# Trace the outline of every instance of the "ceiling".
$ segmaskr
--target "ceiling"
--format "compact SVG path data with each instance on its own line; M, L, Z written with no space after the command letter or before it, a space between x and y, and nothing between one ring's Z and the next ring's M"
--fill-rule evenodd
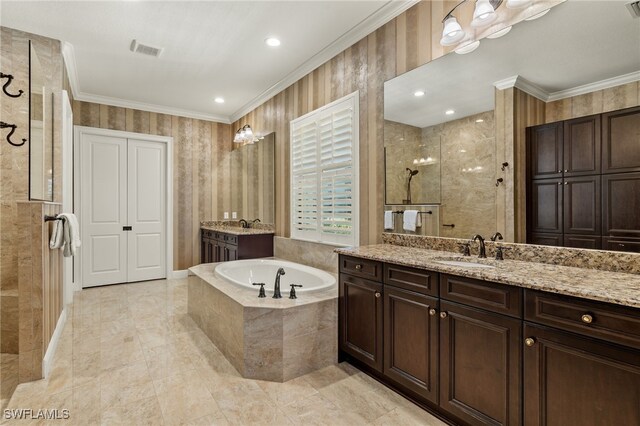
M501 38L482 40L479 48L470 54L460 55L453 53L400 76L385 83L385 119L422 128L494 109L494 83L519 76L517 86L544 100L553 100L581 92L570 89L626 75L609 83L609 87L631 80L640 80L640 19L632 18L625 6L626 1L588 1L570 0L551 9L549 13L541 18L516 24L511 32ZM416 90L426 91L425 97L414 97ZM454 109L455 114L447 116L444 111ZM603 84L584 89L590 92Z
M415 1L362 0L356 1L13 1L2 0L1 5L0 23L5 26L61 40L71 44L75 63L74 95L78 99L229 122L238 118L412 5ZM129 50L133 38L143 43L164 48L162 55L157 58L135 54ZM282 43L278 48L268 47L264 41L269 37L278 37ZM224 97L225 103L219 104L214 102L214 97Z

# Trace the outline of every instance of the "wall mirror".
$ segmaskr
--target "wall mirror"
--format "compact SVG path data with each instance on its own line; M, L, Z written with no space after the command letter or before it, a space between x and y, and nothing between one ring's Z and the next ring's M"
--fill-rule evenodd
M260 219L261 223L273 224L275 220L275 133L270 133L252 144L246 144L232 151L230 155L231 185L231 207L233 212L237 212L238 219L243 218L247 220Z
M527 127L565 120L639 105L640 53L640 21L632 17L623 2L564 2L538 19L521 22L499 38L483 39L476 50L467 54L451 53L386 82L384 88L385 209L400 210L410 204L424 206L439 213L426 217L439 223L423 226L421 234L465 238L477 233L488 236L499 230L510 242L527 242L526 209ZM635 125L628 124L628 132L637 132ZM554 216L562 222L562 212Z
M53 116L52 108L53 104L51 89L47 87L42 65L33 46L30 41L29 46L29 149L29 199L36 200L53 201L53 136L52 132Z

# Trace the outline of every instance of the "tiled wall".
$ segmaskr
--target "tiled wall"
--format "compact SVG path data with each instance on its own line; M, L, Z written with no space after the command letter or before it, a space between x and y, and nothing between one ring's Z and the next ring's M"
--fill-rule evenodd
M78 101L73 101L74 124L84 126L133 132L153 135L172 136L174 140L173 165L173 176L174 270L183 270L200 263L199 221L216 218L221 210L231 211L231 175L238 172L230 167L229 154L232 148L231 126L226 124L131 109Z

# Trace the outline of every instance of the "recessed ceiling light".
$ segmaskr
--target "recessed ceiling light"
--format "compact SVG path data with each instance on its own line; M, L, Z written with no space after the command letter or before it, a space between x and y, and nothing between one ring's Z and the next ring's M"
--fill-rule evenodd
M478 119L474 121L477 123L481 123L485 121L482 119Z
M274 37L270 37L270 38L265 39L265 43L269 46L274 47L280 46L281 45L281 41L278 39Z
M444 114L448 115L452 115L456 112L455 111L451 109L444 112L446 113Z
M214 100L216 103L221 104L225 102L224 98L220 97L216 97Z
M419 90L414 92L414 96L419 97L421 97L425 95L425 92L421 90Z

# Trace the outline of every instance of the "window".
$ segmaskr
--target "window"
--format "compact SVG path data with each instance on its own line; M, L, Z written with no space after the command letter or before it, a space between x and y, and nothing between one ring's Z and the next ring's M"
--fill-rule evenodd
M358 246L358 91L350 95L312 112L291 122L291 176L292 180L291 211L291 238L340 245Z

